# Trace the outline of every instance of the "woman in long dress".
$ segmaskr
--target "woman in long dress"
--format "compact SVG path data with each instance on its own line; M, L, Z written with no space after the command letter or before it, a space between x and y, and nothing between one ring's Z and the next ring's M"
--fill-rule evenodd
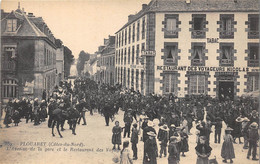
M227 159L230 159L230 163L233 163L233 160L231 159L235 158L235 156L233 144L233 138L231 134L231 131L234 130L228 127L225 131L224 140L223 144L222 145L221 153L221 157L224 158L223 162L226 163L227 163Z
M113 150L117 149L116 148L116 145L118 145L118 150L120 150L121 140L121 135L122 129L119 125L119 121L117 121L116 120L115 125L112 130L113 135L112 136L112 144L114 145Z

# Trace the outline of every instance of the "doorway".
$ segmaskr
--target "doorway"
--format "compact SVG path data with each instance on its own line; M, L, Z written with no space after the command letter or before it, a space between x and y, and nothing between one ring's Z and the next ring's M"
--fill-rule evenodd
M234 81L219 81L219 99L220 101L224 101L230 99L230 100L234 100Z

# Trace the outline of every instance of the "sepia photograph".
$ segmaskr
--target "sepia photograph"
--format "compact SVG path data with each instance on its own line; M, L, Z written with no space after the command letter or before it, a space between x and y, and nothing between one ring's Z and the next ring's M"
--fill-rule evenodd
M1 0L0 79L0 164L223 164L227 163L242 164L258 164L260 151L259 104L260 99L259 80L260 69L259 60L259 0Z

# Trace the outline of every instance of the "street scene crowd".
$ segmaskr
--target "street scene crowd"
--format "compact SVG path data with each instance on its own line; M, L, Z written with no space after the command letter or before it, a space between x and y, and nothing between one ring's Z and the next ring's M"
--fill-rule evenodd
M259 143L259 133L258 129L259 121L259 116L258 112L259 103L258 99L250 97L239 97L234 100L228 98L224 101L204 95L196 95L179 98L171 94L166 96L151 94L144 96L138 91L124 88L120 85L111 86L107 84L99 84L87 78L76 78L73 84L67 81L63 81L55 89L49 98L43 92L41 101L38 98L32 99L24 97L20 99L10 99L4 110L5 110L4 124L8 129L12 123L17 127L24 117L27 124L31 122L36 126L48 120L48 127L52 129L53 137L55 124L60 137L63 137L59 130L59 125L62 132L67 119L72 134L76 135L76 125L83 121L83 126L87 126L86 112L89 112L91 116L95 110L104 117L105 126L109 126L112 121L115 124L112 130L111 144L114 151L120 151L120 156L113 159L115 163L133 163L133 160L138 160L138 154L143 153L143 164L157 164L157 158L168 158L168 164L175 164L181 163L180 157L185 158L185 153L189 151L189 137L196 137L197 146L195 148L197 156L197 164L217 163L216 159L209 159L212 149L210 145L210 140L214 140L216 144L222 143L221 156L223 159L222 163L232 162L235 157L235 152L233 144L243 144L243 149L249 149L246 158L250 160L257 160L257 147ZM115 118L120 109L124 112L124 122L122 127ZM139 152L136 147L140 142L144 142L144 152ZM155 130L154 119L159 119L159 131ZM224 123L226 125L225 134L221 134ZM191 128L196 128L196 134L191 133ZM214 133L214 139L210 138L210 133ZM128 148L131 142L131 150ZM132 150L133 156L129 155ZM130 138L127 140L122 138Z

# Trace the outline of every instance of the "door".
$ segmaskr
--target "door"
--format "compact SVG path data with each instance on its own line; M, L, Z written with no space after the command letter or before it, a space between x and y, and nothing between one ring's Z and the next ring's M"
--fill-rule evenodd
M219 81L219 97L220 101L224 101L229 99L232 100L234 99L234 82L232 81Z

